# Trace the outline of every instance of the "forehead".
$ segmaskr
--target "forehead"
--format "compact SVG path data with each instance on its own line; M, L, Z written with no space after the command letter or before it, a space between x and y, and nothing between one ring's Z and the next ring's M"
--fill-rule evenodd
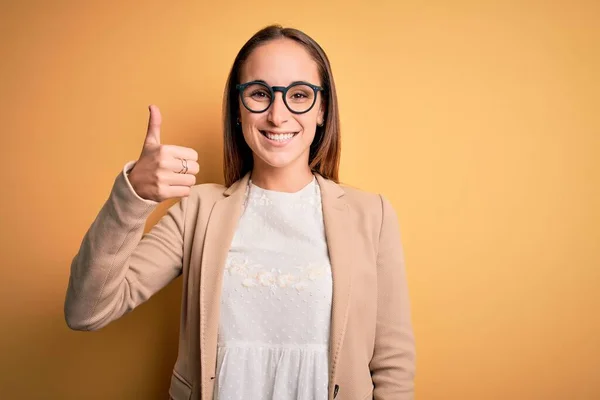
M241 72L241 82L245 82L255 80L263 80L272 86L286 86L295 81L307 81L314 84L321 85L317 64L302 45L290 39L285 38L273 40L261 45L253 50L242 67Z

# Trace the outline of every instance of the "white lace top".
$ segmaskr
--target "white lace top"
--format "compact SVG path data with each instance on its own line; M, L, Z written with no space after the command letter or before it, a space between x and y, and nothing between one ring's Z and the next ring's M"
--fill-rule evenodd
M332 277L325 237L320 192L318 182L314 180L298 192L288 193L265 190L249 182L246 204L230 249L224 271L217 359L217 370L214 399L223 400L251 399L256 400L310 400L327 398L328 382L328 352L332 291Z

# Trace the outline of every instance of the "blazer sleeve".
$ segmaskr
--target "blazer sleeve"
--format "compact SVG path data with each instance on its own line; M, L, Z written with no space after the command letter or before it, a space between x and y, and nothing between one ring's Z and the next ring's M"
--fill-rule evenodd
M415 352L414 336L411 321L411 316L403 253L397 216L392 206L384 197L380 195L382 210L382 218L377 259L377 293L378 299L375 347L370 366L374 388L373 396L374 400L408 400L414 398Z
M136 162L128 162L115 180L111 193L85 235L78 252L72 261L64 306L64 314L67 325L73 330L97 330L119 318L150 298L154 294L181 274L182 268L184 223L187 197L172 206L153 228L147 234L143 233L147 218L157 206L157 202L143 199L136 194L127 177L127 172Z

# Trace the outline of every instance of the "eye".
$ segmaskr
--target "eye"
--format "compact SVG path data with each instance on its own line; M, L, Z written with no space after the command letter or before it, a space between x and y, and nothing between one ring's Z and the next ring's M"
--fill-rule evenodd
M308 97L305 93L297 92L298 93L293 93L291 97L295 99L303 99Z
M288 102L300 103L304 104L305 103L310 103L314 98L314 93L313 89L309 86L305 84L297 84L291 87L287 94L287 98Z
M257 99L262 99L269 98L270 96L270 95L266 90L262 89L256 89L250 93L250 97Z

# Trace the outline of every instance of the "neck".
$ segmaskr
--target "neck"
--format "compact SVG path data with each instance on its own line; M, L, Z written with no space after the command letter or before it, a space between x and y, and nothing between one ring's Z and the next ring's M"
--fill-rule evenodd
M307 163L300 168L297 166L289 166L285 168L277 168L263 164L259 164L255 163L251 175L251 180L255 185L267 190L292 193L299 191L311 182L314 176Z

